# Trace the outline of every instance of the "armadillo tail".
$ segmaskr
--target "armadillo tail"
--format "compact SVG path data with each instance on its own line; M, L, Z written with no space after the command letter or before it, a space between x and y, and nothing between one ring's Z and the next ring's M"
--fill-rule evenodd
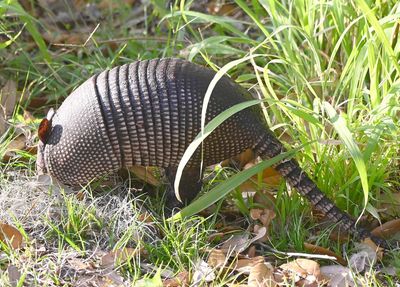
M296 160L292 159L287 159L279 162L274 167L285 179L291 187L295 188L301 195L307 198L315 209L319 211L325 216L335 223L339 223L344 230L353 234L361 240L370 237L375 243L384 247L386 246L386 242L370 234L370 232L362 228L356 227L356 221L346 213L342 211L329 199L325 195L300 167ZM283 146L272 134L268 134L260 144L255 147L256 152L262 159L268 159L285 152L285 148Z

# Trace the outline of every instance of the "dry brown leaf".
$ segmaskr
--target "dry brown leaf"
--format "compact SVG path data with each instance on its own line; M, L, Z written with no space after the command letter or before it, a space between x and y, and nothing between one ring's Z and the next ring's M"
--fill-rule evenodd
M327 286L332 287L350 287L355 286L355 283L353 278L352 271L347 267L346 267L339 265L331 265L327 266L323 266L320 268L322 276L325 278L324 281L327 281L329 285Z
M153 217L150 213L146 212L141 213L138 217L138 221L146 223L152 223L154 222L154 218Z
M253 150L252 149L248 149L243 152L242 153L224 161L221 164L221 166L225 167L230 166L235 166L241 169L247 164L255 160L255 154Z
M358 246L359 252L352 254L349 260L349 264L348 265L353 272L359 273L364 271L370 268L374 265L379 257L383 255L383 254L378 255L381 251L379 249L371 239L367 238L360 244Z
M373 260L377 258L377 259L382 260L384 252L384 250L383 248L376 245L375 242L373 242L371 238L366 238L362 241L361 248L362 252L363 250L367 252L370 260L373 261ZM362 245L366 245L364 249Z
M225 254L222 250L214 249L210 252L207 262L208 265L214 268L223 268L226 263L227 262Z
M253 228L254 233L255 233L261 235L259 236L257 240L259 242L264 242L268 241L268 239L267 228L264 226L262 226L255 224ZM261 234L262 234L263 234L262 237Z
M27 108L29 108L31 110L36 110L38 108L42 107L47 104L49 100L48 96L44 95L41 95L41 96L30 98L29 104L28 104Z
M307 252L315 254L319 254L326 255L330 256L335 257L339 264L346 266L347 265L347 261L344 258L330 250L319 246L307 243L304 243L304 247Z
M251 287L268 287L277 286L276 282L274 280L273 272L262 262L257 264L252 267L248 278L248 286Z
M285 271L289 273L290 275L295 275L296 282L301 281L302 286L313 286L319 282L324 278L321 276L320 267L318 263L312 260L306 259L297 259L295 260L281 265L280 268ZM294 276L290 276L291 279Z
M69 265L75 270L92 270L94 269L92 264L84 261L78 258L73 258L68 260Z
M189 273L186 271L182 271L184 272L180 272L175 278L167 279L163 281L163 286L166 287L182 287L189 286Z
M260 219L261 216L263 212L263 210L261 209L254 208L250 210L250 216L253 220L257 220Z
M221 250L225 252L226 254L230 252L239 253L245 250L249 245L250 239L249 240L250 235L247 231L243 233L234 235L224 242L221 247Z
M231 3L221 3L221 1L211 1L207 6L207 12L213 15L226 16L232 15L238 10L238 6L235 5Z
M99 264L103 267L113 266L116 263L120 263L118 264L125 262L143 252L144 251L136 248L126 248L128 247L119 250L113 251L112 251L108 253L101 258L101 263Z
M250 274L252 267L260 263L263 263L264 265L264 257L260 256L256 256L258 257L250 258L246 258L238 259L235 264L233 268L236 271L240 272L244 274Z
M282 180L282 177L279 172L275 169L271 167L267 168L263 171L263 182L271 186L279 186Z
M274 211L269 209L251 209L250 212L250 217L254 220L259 220L268 231L268 227L269 229L270 224L275 217L276 215ZM254 228L254 232L256 232L257 233L259 229L258 225L255 225ZM263 239L264 242L267 238L268 238L267 233L266 235Z
M243 252L246 249L253 243L261 239L266 235L267 231L268 230L264 227L258 227L255 231L256 235L252 238L250 238L250 234L247 232L242 232L244 233L234 235L224 242L221 247L221 250L227 254L227 253L231 252L231 255L234 256L235 254Z
M263 170L262 179L263 187L274 187L279 186L280 182L281 184L282 179L281 175L274 169L270 167ZM252 192L259 191L260 187L258 183L258 175L255 175L248 180L241 184L239 188L243 192ZM250 163L246 164L243 169L245 170L250 168L255 165L255 161Z
M256 248L253 244L253 246L250 246L248 252L247 251L247 255L249 258L253 258L256 257Z
M25 151L27 146L26 144L27 140L25 135L24 134L20 134L20 135L13 139L8 145L2 159L3 162L7 162L8 161L14 156L16 151Z
M260 218L260 220L265 227L268 228L269 228L270 224L272 221L276 216L275 212L273 210L269 209L265 209L264 208L263 213Z
M0 223L0 241L4 242L6 244L13 249L17 249L21 247L23 243L23 237L19 230L12 226L8 224L4 223Z
M376 236L383 238L388 238L392 236L398 232L400 232L400 219L395 219L385 223L380 226L376 227L371 233Z
M134 166L129 168L129 170L133 173L140 179L154 186L160 186L161 184L159 180L155 177L156 168L140 166Z
M87 38L89 34L81 33L77 33L65 32L61 31L59 32L47 32L42 34L43 37L46 42L50 44L58 44L77 45L83 45L87 39Z

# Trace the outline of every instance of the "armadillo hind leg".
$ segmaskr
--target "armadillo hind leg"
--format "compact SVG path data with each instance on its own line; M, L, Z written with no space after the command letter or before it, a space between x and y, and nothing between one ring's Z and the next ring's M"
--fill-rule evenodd
M346 213L342 211L329 199L325 195L300 167L296 160L292 159L283 160L275 165L274 168L283 176L290 186L296 189L300 194L308 199L314 208L322 213L333 222L338 223L346 231L351 231L357 238L362 239L369 237L377 244L384 247L387 244L381 239L371 235L370 232L364 229L356 227L356 221ZM264 137L254 149L255 153L263 159L270 159L286 151L283 146L271 133L267 132Z
M170 210L177 207L180 208L185 206L191 202L199 193L202 187L202 181L203 171L198 167L186 167L183 172L181 178L179 186L180 196L183 202L178 201L175 195L175 191L173 187L176 173L177 169L176 167L169 167L165 168L165 172L167 179L168 183L166 199L166 208Z

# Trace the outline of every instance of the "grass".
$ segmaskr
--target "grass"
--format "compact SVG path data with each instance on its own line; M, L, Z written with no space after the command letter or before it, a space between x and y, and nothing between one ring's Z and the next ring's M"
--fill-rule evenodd
M299 149L295 156L305 170L310 173L320 188L343 209L355 217L363 215L375 224L378 216L383 222L400 215L398 209L391 214L382 211L382 199L391 194L399 194L399 134L400 78L399 57L400 45L398 40L400 7L398 1L324 1L301 0L283 1L267 0L235 1L233 12L226 15L210 14L194 1L178 1L168 8L163 1L152 0L150 4L136 4L132 9L121 2L119 6L109 5L101 11L103 16L84 26L75 18L68 27L54 28L57 15L52 11L44 9L44 15L54 15L48 18L30 16L36 11L11 0L0 2L0 80L11 79L16 82L19 91L28 90L28 99L19 99L7 132L0 136L0 151L2 155L23 126L26 133L34 133L46 107L59 105L70 92L92 74L107 68L134 60L161 57L182 57L218 70L232 61L240 60L227 68L229 75L263 101L263 114L269 127L290 149ZM218 230L218 221L225 216L224 208L232 201L237 203L241 223L227 223L246 228L249 222L249 211L253 206L251 201L244 201L238 189L221 201L220 194L211 193L249 178L249 172L238 174L228 169L219 170L217 175L206 187L209 202L219 201L213 217L205 219L200 216L188 217L176 222L163 220L162 201L157 197L145 198L144 203L133 194L133 190L142 188L141 184L120 183L113 188L98 186L82 190L83 199L78 198L75 191L36 186L33 177L35 156L27 152L20 152L8 162L0 162L0 221L16 225L26 237L26 247L22 250L12 250L0 246L0 271L11 265L21 270L20 282L38 286L55 286L73 284L86 276L79 264L97 264L105 253L127 247L142 248L148 252L121 262L113 267L129 282L152 278L156 285L158 273L189 271L193 276L200 259L207 259L207 247L215 246L218 242L210 242L209 235ZM272 221L270 244L280 251L304 252L303 243L310 242L330 248L338 254L342 254L342 245L329 239L325 224L317 234L319 222L310 215L311 207L283 183L277 188L275 207L277 218ZM378 274L373 270L359 276L365 286L395 286L396 276ZM82 35L78 44L50 45L43 35L53 31ZM395 250L384 258L383 265L395 267L399 275L400 253ZM213 284L221 287L238 278L233 274L222 274ZM145 206L154 211L151 223L146 223L140 218ZM28 109L36 120L28 123L21 115ZM0 272L0 285L11 285L5 272ZM133 25L126 24L139 14L144 19ZM281 262L290 259L275 254L274 261ZM198 200L199 210L208 205ZM103 276L97 268L94 273L96 278ZM350 240L345 245L351 251L353 245Z

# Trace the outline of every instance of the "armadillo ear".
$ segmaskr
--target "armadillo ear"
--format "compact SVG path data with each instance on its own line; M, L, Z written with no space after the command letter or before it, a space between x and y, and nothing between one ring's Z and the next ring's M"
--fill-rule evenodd
M39 126L38 133L39 138L44 144L47 140L47 138L51 129L51 121L50 121L46 118L44 118L41 122Z
M52 119L55 113L53 109L51 108L48 113L46 117L41 122L38 129L38 134L40 141L42 141L44 144L47 140L47 139L52 127Z

